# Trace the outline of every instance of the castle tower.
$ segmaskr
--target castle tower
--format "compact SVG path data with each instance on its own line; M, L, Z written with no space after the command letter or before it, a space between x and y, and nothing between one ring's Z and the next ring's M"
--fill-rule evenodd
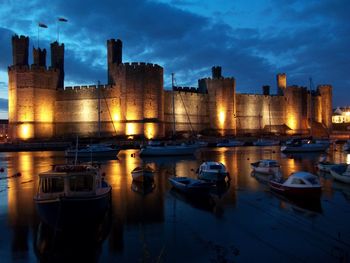
M64 45L62 42L61 46L56 40L55 42L51 43L51 66L53 69L57 69L59 70L58 77L57 89L63 89L64 87L64 74L65 76L64 69Z
M218 79L222 78L222 68L219 66L213 66L212 69L212 78L214 79Z
M46 67L46 49L41 50L40 48L37 49L33 47L33 65L40 67Z
M287 83L286 74L284 73L280 73L278 74L277 75L277 95L284 95L285 89L286 91Z
M231 135L236 134L236 121L235 117L236 113L235 84L235 78L225 78L221 76L221 67L212 67L213 78L207 78L198 80L199 88L202 92L206 90L208 92L209 102L209 122L211 126L210 128L218 130L222 135Z
M116 39L109 39L111 40L107 40L107 54L108 74L108 84L113 84L115 83L115 79L114 81L112 74L113 68L112 70L113 65L120 65L122 62L122 42L120 39L114 40Z
M323 125L329 130L333 129L332 128L332 86L330 85L320 85L316 88L321 97L321 104L322 110L321 108L322 121Z
M22 35L21 36L15 35L12 38L13 59L13 65L16 66L23 66L28 65L28 52L29 42L29 38Z

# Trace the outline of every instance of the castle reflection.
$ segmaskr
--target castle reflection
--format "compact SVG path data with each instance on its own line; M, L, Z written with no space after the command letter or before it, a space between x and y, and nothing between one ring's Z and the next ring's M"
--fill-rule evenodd
M281 163L284 176L299 170L304 170L315 172L315 165L322 154L285 156L281 154L278 147L265 148L251 147L239 147L235 148L209 148L196 153L196 156L173 158L160 157L139 159L136 150L129 150L121 151L117 159L103 162L101 166L102 171L106 173L106 179L112 186L112 200L111 219L109 225L104 231L99 243L90 242L87 246L94 248L89 255L98 259L105 248L105 253L114 253L121 254L128 250L127 246L132 238L125 234L131 232L137 236L141 230L146 232L148 226L166 228L168 214L177 213L194 213L194 211L203 211L207 216L219 219L224 218L228 209L237 209L244 204L242 196L253 195L266 196L267 186L252 177L250 163L263 159L275 159ZM0 153L0 167L5 167L9 176L20 172L21 176L4 180L1 183L0 215L6 214L6 222L0 222L0 230L8 241L13 261L20 259L26 261L30 261L34 250L38 254L46 253L51 244L48 240L53 236L52 231L41 225L34 206L33 198L38 186L38 179L37 174L50 169L51 165L66 162L62 152L20 152L16 153ZM230 181L212 192L211 198L199 200L192 199L171 189L168 178L174 176L185 176L196 178L195 171L202 162L207 160L218 161L225 164L230 174ZM145 194L133 191L133 185L131 172L136 166L150 165L155 171L152 189ZM311 204L300 204L275 196L267 196L274 199L277 208L300 213L301 209L322 212L321 203ZM338 189L342 190L346 187L326 177L321 177L324 188L323 197L332 198ZM337 151L331 151L327 158L336 162L346 161L350 164L350 155ZM35 247L33 240L40 238L39 247ZM68 235L63 235L60 239L65 240ZM89 236L86 241L94 239Z

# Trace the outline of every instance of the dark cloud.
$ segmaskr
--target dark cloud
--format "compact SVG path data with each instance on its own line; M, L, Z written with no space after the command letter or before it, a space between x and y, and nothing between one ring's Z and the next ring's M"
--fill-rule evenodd
M60 26L61 38L66 43L66 81L81 84L94 84L97 80L106 81L106 40L110 38L122 38L124 45L124 58L129 61L141 61L157 63L165 68L165 85L170 86L170 73L175 71L179 85L196 85L197 79L209 76L211 65L222 65L224 75L236 77L238 92L261 92L261 86L267 84L275 87L275 73L286 72L288 76L288 83L306 85L310 76L314 79L315 84L322 83L334 84L334 98L335 104L347 105L348 101L344 93L350 83L348 71L350 60L348 49L350 44L349 27L350 2L343 0L310 1L294 0L271 0L266 9L262 9L259 18L272 21L268 27L236 27L224 22L232 12L239 17L239 9L234 6L231 10L215 11L216 16L203 16L187 11L199 4L195 1L175 0L164 3L142 0L99 1L91 0L52 1L44 6L38 1L30 0L27 10L31 10L31 17L35 17L35 21L47 22L50 28L41 35L47 40L43 44L48 45L56 36L55 17L62 16L68 18L68 22ZM0 29L0 43L9 43L0 47L0 68L5 69L10 62L10 35L20 29L27 30L32 39L36 38L35 22L21 8L17 17L5 19L7 27ZM23 1L13 1L12 5L0 14L4 16L16 9L16 5L23 6Z

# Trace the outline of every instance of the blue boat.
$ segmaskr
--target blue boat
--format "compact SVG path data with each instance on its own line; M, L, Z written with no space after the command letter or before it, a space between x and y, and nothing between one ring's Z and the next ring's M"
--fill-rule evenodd
M77 225L84 221L97 222L103 217L110 206L111 198L111 186L104 181L104 177L101 175L98 167L90 165L55 165L52 170L45 172L39 174L39 186L38 191L34 198L34 200L39 216L43 222L51 226L59 228L64 227Z
M178 190L187 194L209 194L210 190L213 188L214 184L212 183L197 179L195 179L187 177L172 177L174 178L169 178L169 181L174 188Z

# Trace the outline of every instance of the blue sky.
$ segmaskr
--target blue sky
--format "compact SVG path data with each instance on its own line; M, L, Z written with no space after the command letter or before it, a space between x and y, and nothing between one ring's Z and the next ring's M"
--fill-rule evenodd
M33 0L2 0L0 4L0 117L6 115L7 107L7 66L11 64L11 37L14 33L27 35L31 38L30 53L33 45L37 45L37 22L47 23L48 29L40 29L40 46L49 49L49 43L57 39L57 17L67 17L68 23L60 23L60 40L66 44L65 67L66 74L65 85L94 84L98 81L106 82L106 39L119 38L123 41L123 60L157 63L164 67L165 86L170 87L170 72L176 72L177 85L189 85L196 86L199 78L210 76L210 70L213 65L222 65L224 76L236 77L237 93L261 93L261 86L270 84L273 93L276 89L275 76L278 72L286 72L288 85L294 84L308 86L310 76L315 84L332 84L334 88L333 97L334 107L350 105L350 96L348 90L350 86L350 15L350 1L346 0L226 0L207 1L203 0L160 0L156 1L136 0L72 0L68 1L58 0L45 1Z

